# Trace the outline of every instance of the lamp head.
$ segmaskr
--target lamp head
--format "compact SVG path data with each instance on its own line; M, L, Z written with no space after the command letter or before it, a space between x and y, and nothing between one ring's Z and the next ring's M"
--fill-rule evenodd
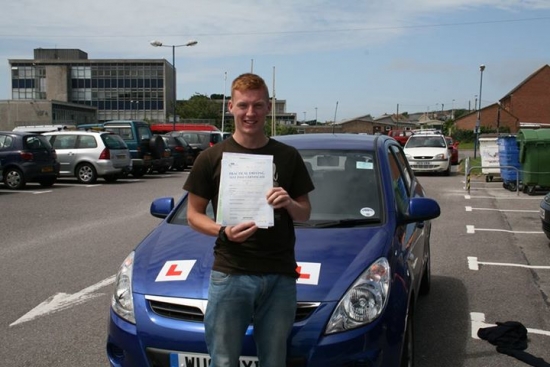
M480 71L483 72L485 68L485 66L486 65L482 64L480 66Z
M164 44L163 43L157 40L152 40L154 41L150 41L150 44L155 47L160 47Z
M197 42L199 41L193 40L189 41L187 44L186 42L186 46L193 46L199 43Z

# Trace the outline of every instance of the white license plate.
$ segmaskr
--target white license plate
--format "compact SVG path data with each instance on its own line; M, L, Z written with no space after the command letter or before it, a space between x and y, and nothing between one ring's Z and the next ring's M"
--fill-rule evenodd
M121 159L126 159L126 155L125 154L121 154L116 156L118 157L116 158Z
M417 162L416 165L419 166L427 166L431 165L431 162Z
M208 354L188 353L170 353L170 367L206 367L210 365L210 358ZM242 356L239 360L239 367L258 367L259 365L258 358L249 356Z

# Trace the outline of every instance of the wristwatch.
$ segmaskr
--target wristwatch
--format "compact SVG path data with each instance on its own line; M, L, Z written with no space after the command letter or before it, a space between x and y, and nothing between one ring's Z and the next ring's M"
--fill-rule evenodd
M226 226L222 226L219 231L218 234L218 238L219 238L223 241L229 241L229 240L225 232Z

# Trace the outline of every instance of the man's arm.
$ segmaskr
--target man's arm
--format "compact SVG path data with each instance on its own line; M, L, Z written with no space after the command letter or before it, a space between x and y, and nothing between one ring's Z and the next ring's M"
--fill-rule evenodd
M204 234L212 236L217 236L221 225L218 224L208 216L206 214L206 209L210 200L208 200L196 195L189 192L188 195L188 203L187 214L189 225L195 230Z

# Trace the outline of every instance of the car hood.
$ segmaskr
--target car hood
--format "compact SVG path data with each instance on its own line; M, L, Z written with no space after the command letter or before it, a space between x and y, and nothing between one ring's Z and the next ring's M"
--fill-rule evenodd
M298 287L298 300L311 302L334 301L339 300L355 279L377 259L387 253L392 238L382 225L373 227L333 228L316 229L296 227L296 245L295 249L300 277L297 281ZM213 249L215 238L201 234L186 226L163 223L147 237L136 250L133 275L133 291L140 294L199 299L206 299L210 272L213 261Z
M434 156L438 154L445 153L447 152L447 149L439 147L417 147L413 148L406 148L404 149L404 153L409 155L416 156Z

